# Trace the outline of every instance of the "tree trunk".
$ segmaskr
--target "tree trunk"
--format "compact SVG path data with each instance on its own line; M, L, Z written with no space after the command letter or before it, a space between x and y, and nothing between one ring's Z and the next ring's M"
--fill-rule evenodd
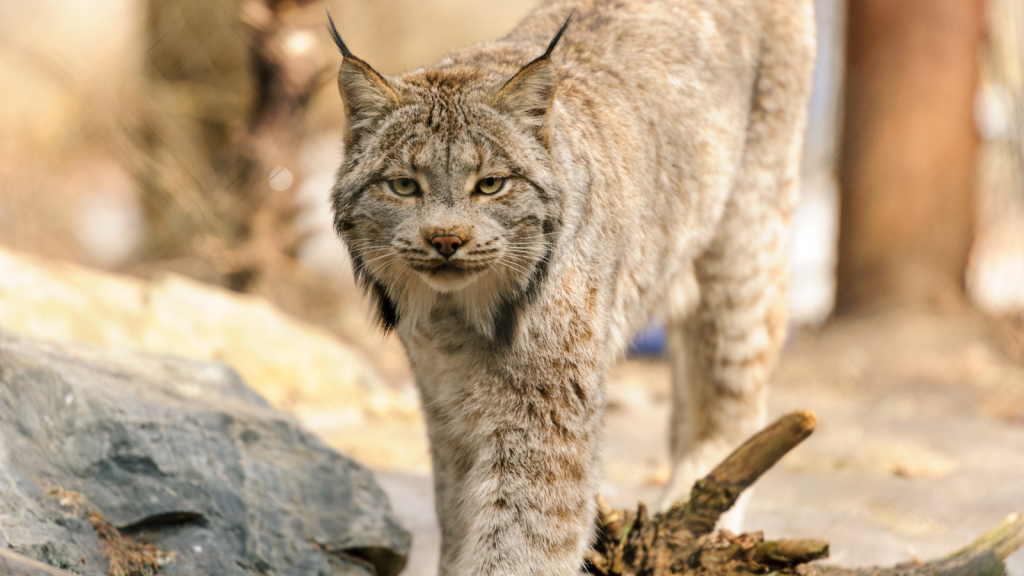
M886 307L923 304L947 307L963 301L965 267L973 235L974 211L972 188L978 139L973 118L973 105L979 74L979 52L983 35L984 0L849 0L847 62L843 130L839 171L841 202L836 314L874 310Z

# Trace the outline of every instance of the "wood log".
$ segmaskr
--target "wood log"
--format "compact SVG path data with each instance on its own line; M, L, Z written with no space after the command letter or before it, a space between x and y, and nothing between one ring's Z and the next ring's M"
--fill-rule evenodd
M1005 576L1006 572L1003 560L1024 543L1024 514L1011 514L1001 524L966 547L943 558L925 563L907 563L888 568L858 568L852 569L827 566L813 566L802 572L806 576L818 575L839 576Z
M933 562L905 564L889 568L841 568L807 564L828 556L828 541L821 539L765 541L761 532L736 535L724 530L714 533L714 527L720 516L734 504L740 495L789 451L812 433L817 422L812 412L794 412L781 418L743 444L694 487L687 502L675 504L663 514L651 516L642 502L636 512L611 509L602 497L598 497L598 537L587 555L586 573L604 576L736 576L772 573L785 574L844 576L905 576L1004 575L1005 569L1002 560L1024 543L1024 516L1013 514L998 527L959 552Z

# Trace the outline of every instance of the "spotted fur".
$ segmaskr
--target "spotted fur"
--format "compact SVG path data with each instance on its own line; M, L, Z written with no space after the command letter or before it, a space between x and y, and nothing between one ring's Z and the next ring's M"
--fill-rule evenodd
M674 471L664 502L685 498L693 481L764 421L766 384L785 331L785 239L794 201L814 46L812 0L547 0L505 38L453 51L435 65L394 77L381 76L336 38L344 57L338 80L347 115L346 154L332 195L337 230L349 249L357 277L374 304L382 327L395 330L408 351L426 414L433 458L437 508L442 530L441 575L575 575L592 532L605 376L635 332L656 314L667 319L673 353L674 407L671 433ZM417 193L401 197L387 182L399 178L415 179ZM477 183L488 177L506 178L500 193L481 194ZM456 238L460 244L449 259L431 244L438 238Z

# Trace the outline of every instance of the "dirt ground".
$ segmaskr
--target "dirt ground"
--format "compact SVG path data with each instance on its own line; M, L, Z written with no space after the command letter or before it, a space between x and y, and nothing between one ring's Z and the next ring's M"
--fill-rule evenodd
M772 418L795 409L814 409L819 419L819 430L758 482L744 523L747 530L763 530L767 537L827 537L831 543L831 563L848 566L885 565L940 556L966 544L1013 512L1024 511L1024 364L1014 358L1024 332L974 316L935 317L898 312L884 317L843 321L819 330L800 330L790 339L769 398ZM654 502L668 475L666 428L670 406L669 370L664 361L631 359L618 367L610 379L603 491L614 506L635 506L636 500ZM431 576L436 573L438 539L422 430L416 424L404 429L363 430L391 448L374 450L373 465L400 519L414 532L414 549L406 575ZM1024 576L1024 550L1007 560L1010 576Z

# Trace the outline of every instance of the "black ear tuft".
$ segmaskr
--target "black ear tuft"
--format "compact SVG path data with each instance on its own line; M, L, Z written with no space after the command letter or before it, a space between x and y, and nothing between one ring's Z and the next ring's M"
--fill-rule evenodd
M550 144L550 131L549 112L554 101L557 84L557 74L554 65L549 58L572 20L575 11L572 12L563 24L549 44L544 54L527 64L501 87L495 96L494 106L516 118L524 125L534 132L546 146Z
M346 111L345 130L345 147L351 146L359 134L369 129L380 119L400 104L399 97L388 80L363 60L353 55L341 38L332 18L328 10L328 30L334 42L344 57L339 69L338 78L339 91Z
M334 42L344 57L349 58L353 57L352 53L347 47L338 32L332 17L331 16L329 9L327 9L327 15L329 23L328 30Z
M549 44L545 52L541 58L546 59L550 58L553 51L571 22L576 12L575 8L567 18L552 40ZM338 41L340 41L339 37Z

